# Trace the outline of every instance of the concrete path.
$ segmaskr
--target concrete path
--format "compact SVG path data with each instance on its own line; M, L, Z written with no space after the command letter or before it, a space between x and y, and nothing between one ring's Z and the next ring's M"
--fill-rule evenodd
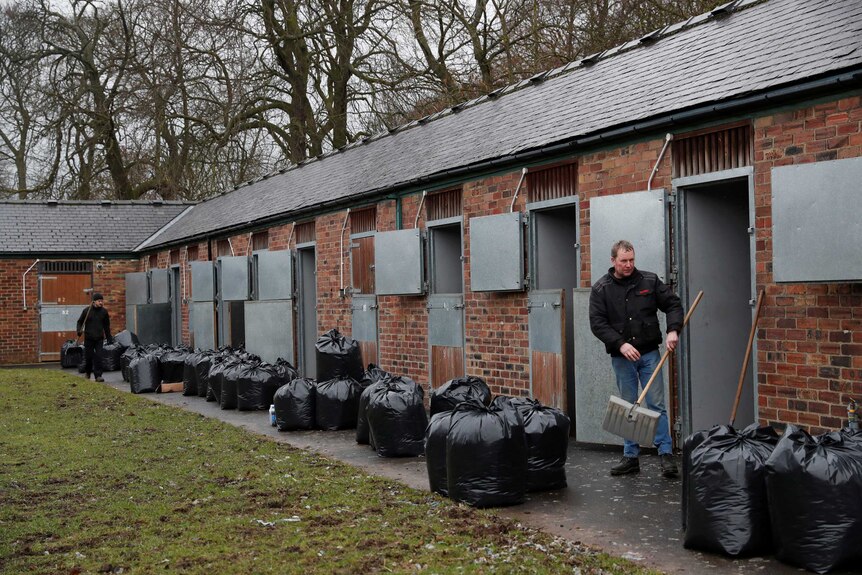
M734 560L684 549L680 527L681 481L661 478L657 456L641 456L641 474L612 478L607 471L621 456L620 449L594 448L571 444L567 464L568 488L558 491L529 495L527 502L521 505L496 510L501 514L566 538L594 546L614 555L621 556L672 574L750 574L787 575L805 571L782 564L771 558L754 558ZM356 444L354 430L336 431L279 432L269 424L268 413L221 410L215 403L177 393L141 394L144 398L224 421L250 431L296 447L313 451L361 468L367 472L399 481L411 487L428 490L428 479L424 458L387 459L378 457L369 446ZM131 391L118 372L105 373L106 383L124 392Z

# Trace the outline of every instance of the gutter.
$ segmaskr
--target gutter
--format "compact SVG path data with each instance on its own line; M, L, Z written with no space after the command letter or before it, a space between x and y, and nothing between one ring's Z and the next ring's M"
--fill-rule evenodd
M541 160L551 156L566 154L578 149L612 142L629 136L653 133L715 117L716 114L729 115L766 105L776 105L793 100L802 100L827 91L834 92L834 88L849 89L862 83L862 70L858 69L847 72L834 73L825 77L740 98L699 106L686 110L659 115L654 118L615 128L611 128L560 143L556 143L415 178L393 186L371 190L342 198L321 202L298 212L285 212L253 221L245 222L168 242L158 247L162 249L175 244L183 244L218 233L220 235L247 228L252 223L258 226L326 209L352 205L360 200L385 194L403 193L418 187L428 187L435 183L488 171L498 171L512 166ZM135 249L141 250L173 222L171 223Z

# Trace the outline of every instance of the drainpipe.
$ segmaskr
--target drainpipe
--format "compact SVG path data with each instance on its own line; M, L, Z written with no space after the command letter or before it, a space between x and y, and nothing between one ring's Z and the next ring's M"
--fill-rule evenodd
M296 224L295 220L292 224L291 230L287 239L287 249L290 250L290 244L293 237L294 232Z
M22 287L23 305L23 309L26 310L28 309L26 301L26 276L40 261L40 259L36 259L32 265L22 274Z
M247 233L247 245L246 256L249 256L251 251L252 245L252 232Z
M424 204L425 199L428 192L423 190L422 195L414 223L414 229L418 228L418 224L421 214L421 210Z
M235 254L231 239L228 236L227 240L228 240L231 256L234 256Z
M341 230L340 243L340 255L339 259L340 273L340 289L339 291L340 297L346 297L343 274L344 270L344 235L349 218L350 212L350 208L347 208L346 214L343 223Z
M510 212L514 212L514 207L522 185L524 180L527 173L527 168L523 168L522 171L521 176L517 185L510 207Z
M647 192L651 191L651 185L655 175L662 161L664 155L668 146L672 140L674 136L670 133L666 134L665 142L658 157L653 169L648 179L647 188Z

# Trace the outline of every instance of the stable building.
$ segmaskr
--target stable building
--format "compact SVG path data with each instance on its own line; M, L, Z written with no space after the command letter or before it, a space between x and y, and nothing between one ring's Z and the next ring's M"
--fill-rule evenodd
M361 342L364 359L433 388L464 373L484 377L496 394L529 395L567 411L576 441L613 444L621 440L601 430L601 418L616 383L604 347L591 335L587 317L588 287L610 267L610 245L620 238L635 243L637 267L658 273L689 305L700 289L705 293L666 375L670 419L677 438L729 419L758 293L766 295L736 423L802 424L816 431L840 427L848 399L862 395L862 258L853 248L862 237L856 210L862 191L862 6L855 0L745 0L731 2L707 13L294 166L184 209L132 249L138 266L125 276L124 325L146 340L207 347L241 345L270 361L283 356L309 376L315 373L314 343L319 333L335 327Z
M22 364L60 360L60 347L67 339L75 339L76 322L83 308L89 305L94 291L104 294L111 317L112 328L116 333L125 327L125 274L140 270L141 260L135 248L190 207L190 203L154 201L19 201L0 201L0 364Z

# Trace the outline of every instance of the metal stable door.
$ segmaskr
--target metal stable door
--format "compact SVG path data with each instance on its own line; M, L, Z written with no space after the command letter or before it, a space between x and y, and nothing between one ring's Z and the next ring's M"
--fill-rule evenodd
M239 327L238 323L242 318L244 309L237 306L234 302L243 302L249 298L249 259L245 256L224 256L217 259L217 288L218 332L220 344L238 346L244 344L244 319Z
M633 243L635 250L635 264L638 269L652 271L667 283L666 246L667 234L666 201L664 189L593 198L590 203L591 269L591 280L593 284L607 273L611 265L611 247L617 240L626 239ZM575 435L578 442L595 443L622 443L619 438L603 431L602 424L609 396L619 394L610 358L603 344L596 339L589 328L589 291L574 290L575 383ZM666 363L664 373L666 406L670 417L668 382L668 368ZM664 313L658 313L663 334L665 325Z
M528 313L532 396L543 404L566 411L567 405L565 314L565 303L564 290L560 289L531 291L528 300Z
M306 378L316 378L316 343L318 335L317 328L317 303L316 260L314 245L298 249L296 266L297 270L298 302L298 348L297 352L298 368Z
M359 344L362 356L363 366L371 363L378 364L378 329L377 300L375 295L353 295L351 304L352 322L352 336Z
M464 338L464 300L462 294L429 294L428 299L428 324L430 355L431 385L435 389L451 379L465 375Z
M253 300L245 302L245 338L247 350L258 355L266 361L273 363L279 358L285 359L295 366L294 335L293 260L293 252L285 251L262 251L254 253L252 257L253 283Z
M149 300L149 274L146 272L125 273L126 329L133 333L138 334L137 319L137 310L139 305L146 305Z
M214 287L215 283L213 262L207 261L190 261L192 282L191 289L191 301L189 305L189 319L191 335L194 347L202 349L216 349L216 323Z

